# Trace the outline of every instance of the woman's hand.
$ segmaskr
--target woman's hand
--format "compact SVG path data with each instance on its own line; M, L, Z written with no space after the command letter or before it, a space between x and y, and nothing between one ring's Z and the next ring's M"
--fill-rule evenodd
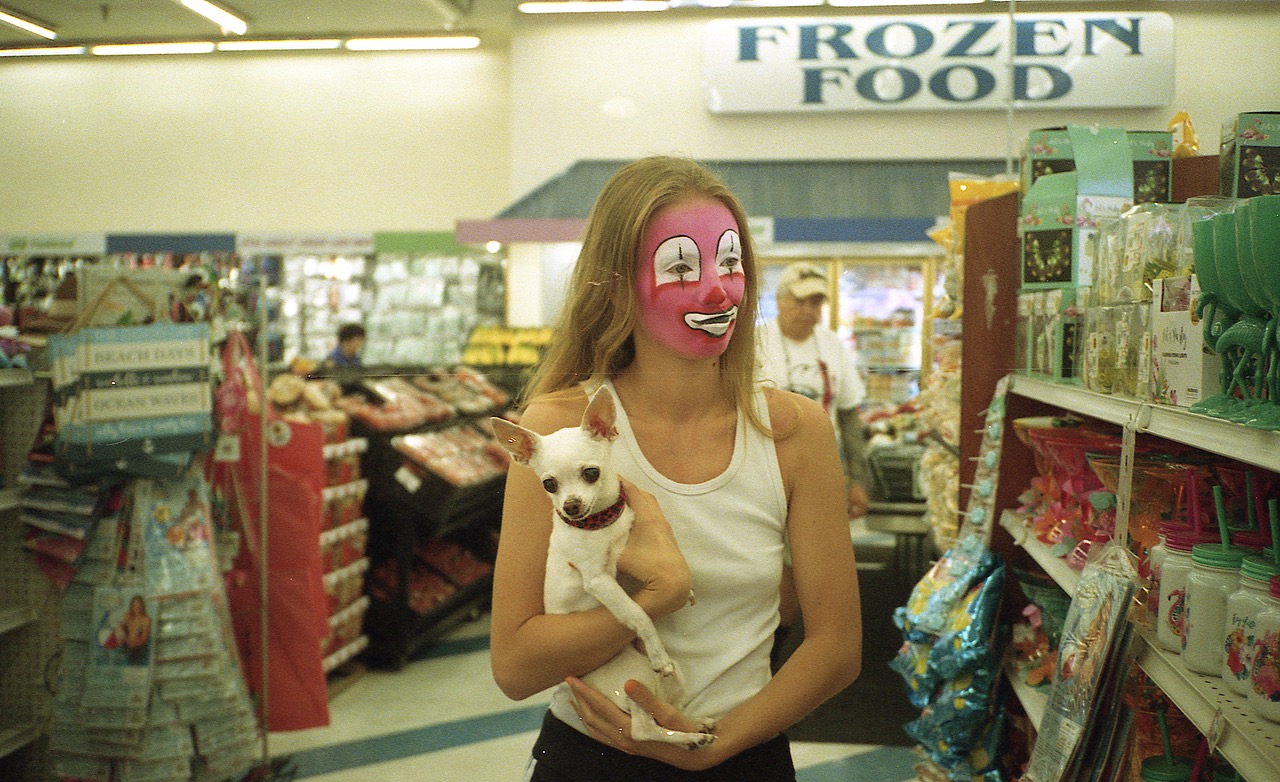
M628 504L636 513L628 543L619 560L618 569L640 582L642 588L632 596L651 618L659 619L689 604L693 598L691 576L687 563L679 549L673 531L652 494L639 489L626 479L621 479Z
M867 489L859 482L853 481L848 484L847 499L847 511L849 518L861 518L867 514L869 506L869 499Z
M717 752L717 742L695 749L665 742L639 741L631 737L631 715L620 709L607 697L578 679L571 677L565 680L573 694L573 706L583 724L592 736L603 743L628 754L652 758L682 769L696 771L711 768L724 760L723 753ZM703 727L682 713L678 708L658 698L652 691L632 679L625 684L626 692L633 702L631 707L646 710L660 726L669 730L685 732L700 732Z

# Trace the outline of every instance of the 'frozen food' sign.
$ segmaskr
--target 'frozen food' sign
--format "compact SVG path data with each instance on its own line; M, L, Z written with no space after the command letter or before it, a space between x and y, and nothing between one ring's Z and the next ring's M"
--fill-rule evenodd
M1000 109L1009 104L1029 108L1085 108L1156 107L1170 104L1173 94L1173 22L1163 13L1053 13L1016 15L1011 26L1008 15L805 18L716 20L706 24L704 73L708 107L713 112L786 112L807 111Z

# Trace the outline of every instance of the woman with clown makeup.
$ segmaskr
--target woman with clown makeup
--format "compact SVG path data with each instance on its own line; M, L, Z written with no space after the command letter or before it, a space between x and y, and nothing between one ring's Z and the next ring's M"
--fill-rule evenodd
M552 506L533 471L515 463L508 475L494 585L491 644L494 679L506 695L519 700L556 686L531 762L529 780L718 780L776 782L795 778L785 730L856 679L861 667L861 622L855 562L847 524L843 473L830 418L814 400L754 382L757 270L741 204L718 177L689 160L654 156L623 166L604 187L593 208L556 335L530 384L522 425L543 434L580 423L589 394L602 386L614 395L618 414L614 459L637 519L618 567L683 671L687 702L665 704L643 687L627 689L635 704L671 730L696 731L695 717L716 717L715 741L699 749L632 739L629 716L578 679L616 655L635 636L602 607L574 614L544 615L542 594ZM778 621L785 538L788 542L806 637L775 675L770 673L770 653Z

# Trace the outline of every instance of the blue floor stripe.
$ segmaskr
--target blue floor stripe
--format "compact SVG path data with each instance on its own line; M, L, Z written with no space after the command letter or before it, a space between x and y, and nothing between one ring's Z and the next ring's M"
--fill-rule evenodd
M297 780L400 759L537 730L547 709L546 704L516 710L489 714L472 718L434 725L301 751L290 756L298 768Z
M882 746L865 753L803 768L797 770L797 782L849 782L853 780L860 782L902 782L916 778L914 767L918 760L911 747Z

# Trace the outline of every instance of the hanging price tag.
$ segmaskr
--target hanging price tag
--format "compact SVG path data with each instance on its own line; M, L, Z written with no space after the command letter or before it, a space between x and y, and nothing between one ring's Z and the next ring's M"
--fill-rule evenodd
M1130 514L1133 472L1137 433L1146 429L1150 422L1151 407L1143 402L1130 417L1123 427L1122 446L1117 489L1117 501L1114 539L1124 546L1128 546L1128 529Z
M214 456L215 462L224 462L235 463L240 461L240 440L239 435L223 434L218 437L215 445Z

